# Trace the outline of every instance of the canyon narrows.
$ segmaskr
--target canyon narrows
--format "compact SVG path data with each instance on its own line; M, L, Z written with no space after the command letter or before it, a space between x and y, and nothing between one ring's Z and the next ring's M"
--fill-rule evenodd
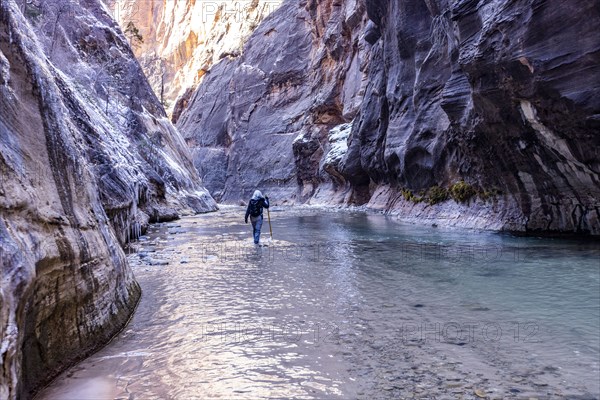
M284 259L273 264L295 279L279 281L277 269L266 271L276 286L297 284L297 316L286 315L287 292L279 293L272 318L301 318L304 291L323 284L322 291L313 293L315 319L326 316L318 301L333 283L345 305L335 312L357 311L356 325L381 308L387 316L374 327L399 328L388 324L402 307L413 317L438 315L401 294L419 286L423 265L396 264L405 255L393 252L404 243L462 249L458 233L447 243L442 228L474 228L530 235L592 237L591 245L564 244L549 264L543 258L554 242L546 240L534 252L545 272L561 281L560 267L570 272L568 291L580 290L576 301L554 309L545 282L526 261L519 264L535 287L540 309L562 324L560 339L570 339L569 324L550 311L571 316L586 338L572 348L593 348L597 322L582 323L587 314L597 317L598 251L593 245L600 234L600 4L595 0L552 2L545 0L253 0L234 3L187 0L0 0L0 399L28 399L68 367L97 351L125 327L142 294L124 249L145 233L149 225L217 210L217 199L227 210L205 220L188 218L183 226L159 224L152 245L160 250L145 248L132 263L153 288L162 288L161 280L185 277L182 294L192 301L208 255L192 252L195 236L236 245L244 241L233 205L244 204L257 187L269 195L275 206L323 205L389 213L404 221L424 225L418 237L384 219L319 214L306 219L300 206L283 219L284 248L300 248L317 236L322 243L336 237L340 258L309 263L313 271L305 276ZM503 289L502 278L517 286L520 278L509 274L510 260L502 260L502 270L487 271L487 265L471 265L473 286L457 284L456 276L444 274L422 292L443 286L437 306L443 307L445 290ZM219 272L219 255L210 254L217 291L205 280L207 309L221 314L220 305L238 301ZM370 274L368 259L378 260L375 270L397 277L387 293L378 293L385 280L367 279L371 288L360 308L350 297L360 294L361 282L352 277ZM248 271L235 277L241 294L249 282L261 289L262 277L243 280L264 266L261 252L244 261ZM586 374L566 385L572 393L597 395ZM486 236L486 247L502 241L511 254L519 254L518 238ZM491 310L462 298L456 316ZM564 376L597 372L598 365L584 359ZM243 309L253 318L257 301L272 302L257 289ZM386 359L382 346L359 348L366 360ZM552 371L551 396L560 393L562 375ZM477 358L498 366L513 355L508 345L502 358ZM156 332L180 335L177 322ZM226 275L234 275L238 265L227 258ZM510 293L493 305L521 301ZM169 274L156 274L145 267L162 265ZM336 393L342 378L321 393ZM176 251L167 243L181 233ZM396 296L399 304L388 306L384 298ZM416 278L414 286L404 286L405 277ZM448 264L440 255L430 265ZM178 263L187 264L196 263L183 273ZM159 333L145 339L155 346ZM152 251L169 260L152 260ZM515 307L525 319L530 310ZM212 323L204 314L195 322ZM525 345L519 361L527 361ZM379 385L367 393L377 396Z
M216 204L201 184L182 139L169 120L149 85L124 36L104 4L95 0L80 2L3 0L0 4L0 163L1 173L0 202L0 253L1 257L0 308L0 398L27 398L66 367L89 354L107 341L125 325L140 295L140 290L127 263L121 246L141 234L149 222L174 219L179 215L216 210Z
M176 123L194 153L194 162L211 193L220 201L235 203L247 197L255 187L263 187L282 203L358 205L394 213L409 221L534 233L562 233L600 234L600 99L600 41L595 33L600 30L600 11L597 0L567 1L559 5L546 1L378 1L290 0L264 20L249 39L239 57L225 59L210 69Z

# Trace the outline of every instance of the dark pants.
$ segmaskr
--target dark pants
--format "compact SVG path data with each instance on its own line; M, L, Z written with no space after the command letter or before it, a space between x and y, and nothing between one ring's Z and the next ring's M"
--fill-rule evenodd
M253 231L254 243L257 244L259 243L261 230L263 221L263 216L261 215L257 217L255 217L251 216L250 219L253 227Z

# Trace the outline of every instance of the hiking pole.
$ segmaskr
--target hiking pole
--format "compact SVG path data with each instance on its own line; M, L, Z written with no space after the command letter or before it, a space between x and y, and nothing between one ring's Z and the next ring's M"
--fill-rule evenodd
M269 225L270 231L271 241L273 240L272 227L271 225L270 214L269 208L267 208L267 212Z

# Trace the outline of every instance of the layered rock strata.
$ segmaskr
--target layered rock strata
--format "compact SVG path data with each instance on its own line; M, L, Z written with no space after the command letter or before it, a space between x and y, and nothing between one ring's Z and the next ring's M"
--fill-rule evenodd
M121 246L140 233L148 221L176 218L178 214L215 210L215 203L201 185L183 142L151 90L121 31L102 2L93 0L79 2L3 0L0 4L0 272L0 399L26 398L68 366L108 341L127 321L140 295L140 290L127 263Z
M441 0L389 2L384 0L310 1L288 0L258 27L239 57L219 62L195 92L177 124L194 152L194 162L209 189L224 201L234 202L246 198L253 187L262 187L282 202L360 205L400 214L406 220L538 234L600 234L600 96L600 39L600 10L595 0L554 3L536 0L453 1ZM342 131L349 131L344 143L339 143Z
M309 1L287 1L256 29L239 57L223 60L213 67L190 100L190 104L178 121L178 126L193 152L194 162L211 193L219 200L233 202L248 197L257 186L263 189L281 202L302 203L314 196L318 187L326 183L337 200L342 202L351 200L349 191L333 190L335 183L320 167L329 147L328 130L344 122L352 121L357 114L367 82L367 63L370 47L361 39L363 26L368 22L361 2Z
M125 32L128 27L138 30L141 40L133 35L128 35L134 50L147 76L154 91L164 104L168 112L173 112L172 119L176 121L196 87L210 71L211 67L223 58L235 57L241 53L244 42L261 21L281 4L281 0L201 1L188 0L178 1L150 0L125 0L113 2L114 15Z

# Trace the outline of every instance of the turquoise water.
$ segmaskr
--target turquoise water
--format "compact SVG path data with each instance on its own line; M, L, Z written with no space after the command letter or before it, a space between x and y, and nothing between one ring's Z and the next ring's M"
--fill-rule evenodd
M480 398L598 398L600 391L600 243L551 239L519 238L495 233L418 227L379 215L309 209L276 209L271 213L274 241L268 240L268 222L263 227L263 247L254 247L241 208L226 208L218 213L186 218L175 223L155 225L136 247L141 251L130 255L131 264L145 294L128 328L107 347L67 372L42 394L39 398L176 398Z

